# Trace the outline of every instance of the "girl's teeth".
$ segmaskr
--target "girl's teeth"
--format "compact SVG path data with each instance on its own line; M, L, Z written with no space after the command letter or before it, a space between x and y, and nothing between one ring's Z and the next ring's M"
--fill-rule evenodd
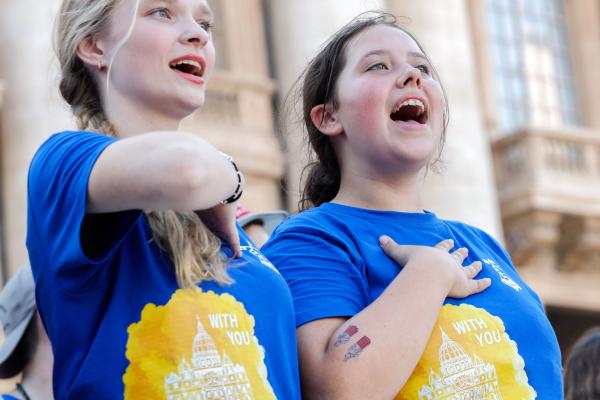
M175 66L185 64L193 66L197 68L200 68L200 64L198 62L190 60L183 60L171 64L171 66Z
M393 111L394 112L395 112L399 111L401 107L406 106L415 106L419 107L418 116L421 116L425 111L424 103L419 100L415 99L408 99L403 102L396 107Z

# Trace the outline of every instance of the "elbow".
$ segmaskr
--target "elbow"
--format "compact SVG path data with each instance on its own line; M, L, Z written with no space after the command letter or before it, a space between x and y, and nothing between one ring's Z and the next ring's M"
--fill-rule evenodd
M395 383L382 381L376 368L361 366L353 366L349 366L343 362L337 362L330 364L321 366L321 368L301 368L301 380L303 392L303 398L311 400L381 400L394 398L402 388L400 387L395 387ZM374 386L378 388L376 391L373 390Z

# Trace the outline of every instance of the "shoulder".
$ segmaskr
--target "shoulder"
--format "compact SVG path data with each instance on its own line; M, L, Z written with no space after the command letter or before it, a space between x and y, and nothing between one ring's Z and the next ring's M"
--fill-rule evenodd
M454 221L445 221L449 228L461 236L465 240L467 245L472 244L477 244L478 247L482 247L488 250L490 254L494 254L502 259L510 266L514 269L512 262L512 259L502 244L487 232L479 228L462 222Z
M273 232L267 244L266 249L268 252L271 245L284 242L287 247L295 242L328 243L332 243L341 247L347 236L351 234L350 230L344 229L346 222L342 216L330 211L330 207L320 206L303 211L284 220Z
M39 166L46 166L46 163L53 160L76 159L84 154L96 151L100 151L110 144L118 139L102 135L102 134L84 131L63 131L52 135L41 144L33 158L31 164L32 170Z
M492 244L495 246L499 246L501 247L498 241L488 233L482 229L466 223L458 221L448 220L444 220L444 223L452 230L465 236Z
M297 273L308 276L312 270L319 275L324 270L337 270L344 274L348 274L348 268L361 270L364 266L364 262L357 247L356 233L345 224L344 218L332 214L321 208L315 208L290 217L279 226L261 250L287 279L292 275Z
M118 139L98 133L87 131L62 131L51 135L46 139L40 147L39 150L44 150L49 147L67 146L77 142L77 144L84 143L93 143L112 142Z
M309 209L287 218L285 221L281 223L273 233L274 238L279 235L286 234L293 232L300 232L304 231L311 232L319 231L325 233L334 232L336 236L342 231L346 233L351 233L354 229L358 221L364 221L369 217L368 211L363 209L345 206L333 203L325 203L319 206Z

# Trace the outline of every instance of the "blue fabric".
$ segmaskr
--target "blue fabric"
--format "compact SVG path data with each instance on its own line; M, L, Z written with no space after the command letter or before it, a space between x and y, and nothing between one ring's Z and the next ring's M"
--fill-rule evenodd
M452 238L456 247L468 247L469 255L464 266L480 259L484 267L478 278L490 277L493 285L485 291L464 299L446 299L423 357L398 398L436 399L435 387L449 399L463 389L451 385L452 378L446 377L459 354L470 361L459 366L460 374L488 382L489 386L473 387L466 398L493 398L491 390L501 390L503 398L535 398L534 388L538 399L562 399L561 355L556 337L537 295L520 279L509 256L495 240L481 230L462 223L442 220L432 213L409 213L369 210L330 203L326 203L288 219L278 227L262 250L280 271L289 284L294 300L297 327L318 319L333 317L351 317L372 303L402 269L384 254L378 243L379 236L387 234L400 244L432 246L445 239ZM511 392L512 380L529 382L521 385L523 392ZM466 365L472 365L468 372L460 370ZM523 361L526 375L521 374Z
M1 396L0 394L0 399L7 400L19 400L18 398L8 394L2 394Z
M103 150L117 139L86 132L64 132L54 135L43 144L34 157L29 171L27 245L36 283L36 300L51 341L55 358L53 383L56 398L65 399L170 398L175 395L224 396L228 393L244 393L259 398L300 399L292 299L284 280L238 226L243 257L230 263L229 273L235 283L223 286L206 281L196 290L178 290L172 263L153 241L145 214L135 210L107 215L86 215L87 183L94 164ZM86 230L99 231L98 237L111 237L101 254L91 259L84 250L94 243L83 243L82 223ZM221 251L230 256L231 250L224 246Z

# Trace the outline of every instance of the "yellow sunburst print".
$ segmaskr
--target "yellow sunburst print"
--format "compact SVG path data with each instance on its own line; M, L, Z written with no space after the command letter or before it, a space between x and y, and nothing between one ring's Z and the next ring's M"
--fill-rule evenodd
M536 392L528 383L528 379L524 369L524 362L518 351L517 345L506 332L502 320L483 309L464 304L459 306L449 305L443 306L425 351L415 370L400 393L396 396L396 400L444 400L467 399L490 400L528 400L537 398Z
M211 291L205 292L198 288L185 290L177 290L165 306L147 304L142 311L141 320L129 326L126 356L130 363L123 377L125 388L124 399L165 399L172 400L192 398L223 399L227 398L252 399L275 399L274 393L267 379L267 371L264 362L264 351L254 334L255 322L253 316L248 314L243 304L227 293L219 295Z

